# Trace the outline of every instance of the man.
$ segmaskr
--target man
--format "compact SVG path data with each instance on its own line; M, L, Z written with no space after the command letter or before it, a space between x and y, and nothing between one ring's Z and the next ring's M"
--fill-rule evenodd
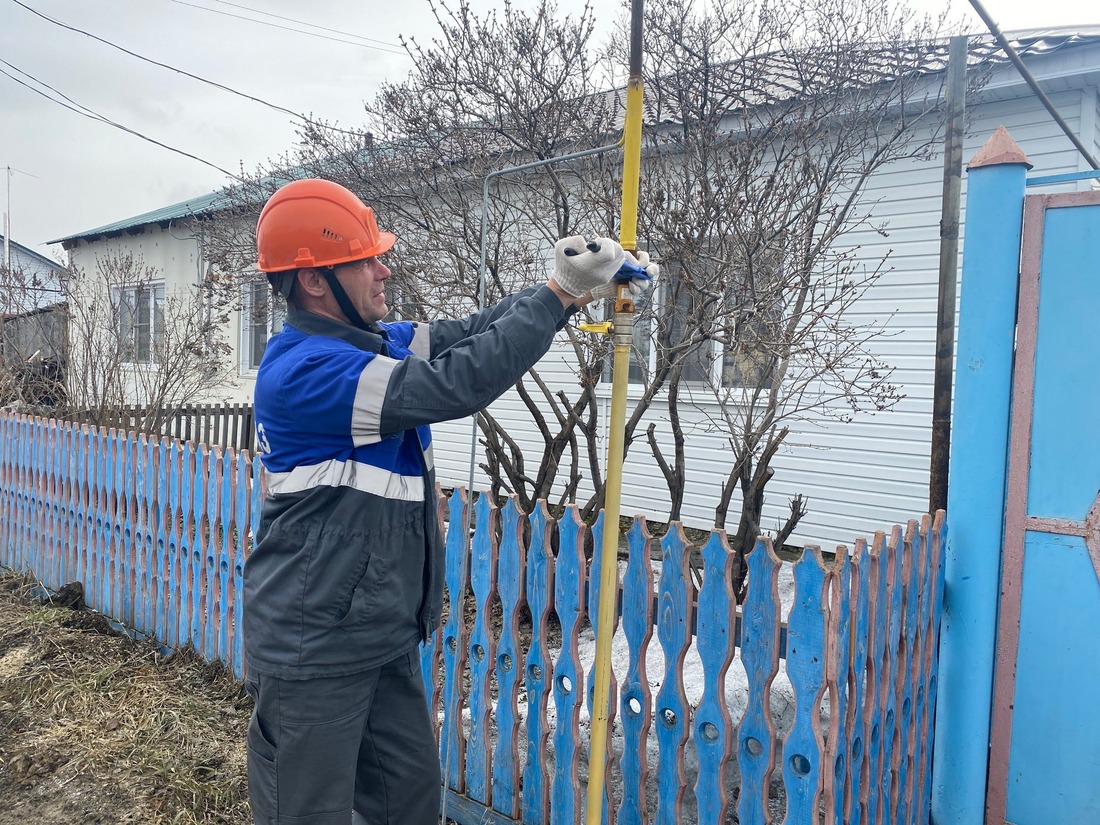
M388 313L384 283L391 273L380 258L393 246L396 236L378 230L373 212L348 190L324 180L300 180L278 189L263 209L257 226L258 266L289 303L285 330L270 341L259 369L254 399L266 494L255 546L244 570L244 636L248 689L256 702L248 733L249 790L255 823L349 824L354 811L372 825L438 823L440 763L420 674L417 646L439 625L443 582L443 545L437 524L430 424L472 414L495 400L541 358L570 314L596 296L608 296L625 254L612 239L566 238L555 246L555 272L544 286L530 288L468 318L420 324L382 321ZM647 279L639 276L631 289L642 289Z

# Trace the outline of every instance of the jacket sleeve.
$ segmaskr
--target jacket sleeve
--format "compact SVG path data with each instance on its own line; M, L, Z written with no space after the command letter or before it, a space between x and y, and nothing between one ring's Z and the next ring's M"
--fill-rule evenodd
M546 353L557 331L568 316L559 299L549 287L541 286L514 295L492 308L440 331L437 345L436 323L432 323L432 358L426 359L414 355L402 360L376 357L361 379L359 391L374 393L382 399L379 418L379 433L382 437L424 424L430 424L467 416L487 406L510 387Z
M547 287L541 286L532 286L504 298L499 302L463 319L443 319L430 322L430 357L435 358L466 339L485 331L499 318L508 312L516 300L535 295ZM570 316L578 310L574 307L568 307L556 325L556 330L562 329Z

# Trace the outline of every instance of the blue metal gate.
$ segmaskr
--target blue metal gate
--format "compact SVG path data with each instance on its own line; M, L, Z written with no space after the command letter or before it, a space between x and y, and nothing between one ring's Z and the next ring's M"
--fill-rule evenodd
M1100 823L1100 391L1100 192L1028 196L1025 202L1003 556L993 708L987 820L992 823Z
M1100 822L1100 262L1100 191L1027 195L1027 187L1097 176L1087 173L1050 178L1026 178L1031 162L1002 127L970 163L952 439L943 623L933 777L933 825L1080 825Z

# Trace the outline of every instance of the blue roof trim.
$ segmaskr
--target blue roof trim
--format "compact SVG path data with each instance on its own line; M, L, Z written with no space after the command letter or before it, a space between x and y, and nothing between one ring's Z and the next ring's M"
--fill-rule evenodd
M116 233L140 227L193 216L201 216L209 214L227 205L225 195L219 191L204 196L191 199L86 231L47 241L50 244L60 243Z

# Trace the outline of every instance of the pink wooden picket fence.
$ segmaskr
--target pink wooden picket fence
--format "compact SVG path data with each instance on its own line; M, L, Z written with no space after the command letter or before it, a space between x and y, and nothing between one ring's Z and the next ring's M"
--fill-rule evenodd
M809 547L792 567L795 601L785 616L778 592L784 565L764 539L749 556L749 589L743 606L736 603L730 582L734 559L720 530L694 549L676 524L656 543L639 516L626 533L615 623L627 665L613 675L605 823L768 823L927 823L939 625L942 607L944 518L941 513L839 549L834 560ZM449 817L463 823L575 823L583 820L593 662L579 655L592 630L588 606L599 604L598 578L586 575L602 551L602 520L588 528L571 508L556 522L543 506L525 515L511 498L500 509L480 495L468 554L459 529L447 532L448 617L420 654L430 704L436 713ZM34 574L49 591L80 580L89 606L173 649L189 645L241 675L240 597L243 568L258 515L257 463L245 453L0 413L0 566ZM794 722L779 731L769 697L782 672L795 699ZM443 524L465 524L466 493L459 489L439 506ZM734 719L728 698L734 668L744 675L748 705ZM701 665L701 694L690 699L683 675L690 655ZM689 566L693 549L702 554L702 584L697 590Z

